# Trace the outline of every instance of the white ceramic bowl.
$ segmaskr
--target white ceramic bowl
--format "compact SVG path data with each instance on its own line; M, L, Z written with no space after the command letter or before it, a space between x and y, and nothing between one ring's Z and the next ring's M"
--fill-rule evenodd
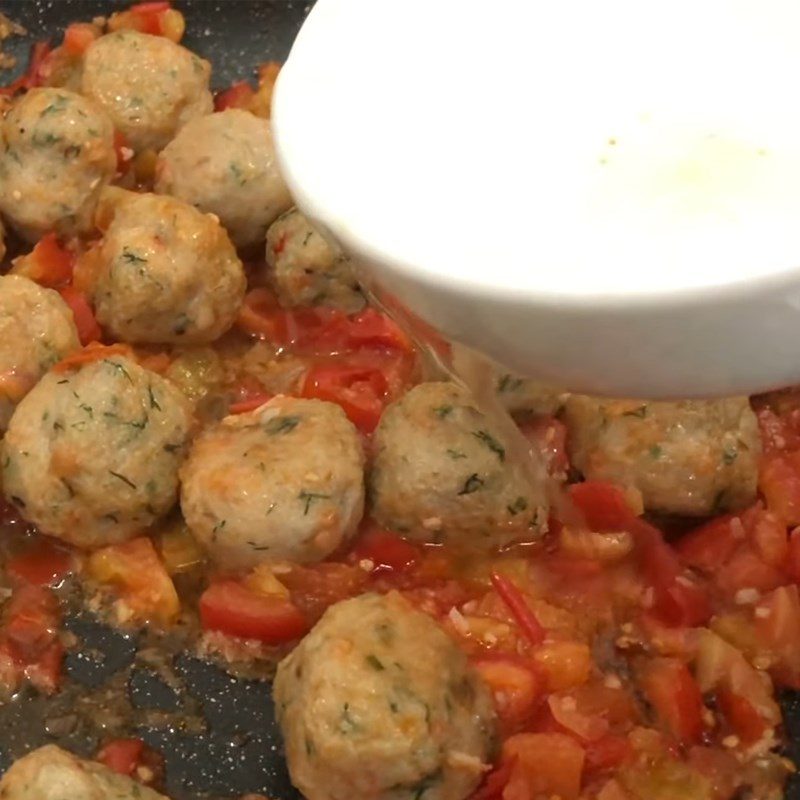
M317 0L280 75L273 104L273 126L281 165L299 207L350 254L379 296L391 296L447 335L488 354L511 369L570 389L618 396L681 397L738 394L800 382L800 173L800 105L792 102L800 66L800 5L792 0L674 0L667 4L637 0L494 0L493 4L464 0Z

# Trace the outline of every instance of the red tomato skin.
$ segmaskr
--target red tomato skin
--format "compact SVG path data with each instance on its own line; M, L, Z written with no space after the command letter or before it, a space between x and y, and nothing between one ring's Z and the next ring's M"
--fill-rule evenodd
M588 526L592 531L601 532L628 530L632 524L639 521L628 504L624 494L615 484L599 481L586 481L569 486L568 494L571 500L582 514Z
M614 770L630 759L633 755L633 749L627 737L611 733L608 733L602 737L586 744L586 770L590 772L602 772Z
M789 541L786 523L774 513L768 510L763 510L753 516L751 524L750 537L754 550L764 563L776 569L784 569L789 552Z
M100 340L102 332L87 298L85 294L68 285L59 289L60 294L72 311L81 344L86 345Z
M732 556L739 542L734 528L736 519L741 525L741 519L735 515L727 515L717 518L685 534L677 543L675 547L684 564L709 573L713 573Z
M165 11L171 8L171 3L167 0L150 0L148 1L131 5L129 10L135 13L156 13Z
M380 420L387 397L388 384L381 372L377 369L373 369L334 364L328 365L313 366L306 374L300 392L302 397L324 400L338 404L343 410L351 422L361 431L366 434L372 433Z
M205 630L217 631L232 636L260 641L266 644L280 644L300 638L309 628L307 620L297 607L287 600L267 598L250 591L240 583L231 580L213 582L200 598L200 616L202 625Z
M252 87L245 81L240 81L233 84L226 89L216 94L214 98L214 110L218 112L228 109L234 108L245 109L247 108L255 93Z
M516 757L516 761L503 796L504 800L528 800L532 798L557 796L565 800L578 800L586 752L572 737L557 733L522 733L511 737L503 745L503 759L507 760Z
M113 771L121 775L132 776L139 765L144 751L144 744L142 740L135 738L121 738L110 741L98 753L96 760L103 764Z
M532 717L543 691L543 683L532 665L519 658L499 654L483 656L474 660L473 665L493 693L497 712L503 735L519 732Z
M63 649L58 637L58 629L60 622L60 613L57 599L49 589L29 583L23 583L15 589L4 610L4 622L0 632L0 667L3 681L15 689L23 677L27 678L42 693L51 694L59 688Z
M686 665L677 659L669 658L654 658L643 667L640 682L647 698L654 708L659 718L671 734L684 743L698 743L702 737L704 727L702 718L703 704L701 691Z
M323 562L318 564L306 566L293 565L290 571L281 575L281 583L289 589L292 602L298 607L309 622L317 621L328 607L340 601L364 593L369 575L359 567L335 562Z
M42 586L47 586L59 583L72 569L73 563L71 555L66 551L56 546L45 538L36 542L28 549L12 557L6 564L6 568L10 575L19 580Z
M78 57L82 55L91 44L98 36L97 30L89 23L78 23L72 23L66 28L64 36L63 45L64 50L70 55L74 57Z
M23 676L39 691L48 695L56 693L60 687L61 677L61 669L64 653L63 647L59 641L53 641L44 649L35 661L23 666Z
M709 598L705 590L695 583L675 581L667 586L655 586L653 613L665 623L673 627L695 627L705 623L712 617L712 610Z
M35 259L38 265L36 280L41 285L51 288L56 288L62 286L71 280L75 261L73 254L59 243L58 239L54 233L48 233L37 242L33 249L31 254Z
M417 547L395 534L375 526L370 526L359 538L351 554L352 560L359 562L366 559L374 564L372 573L389 572L406 572L420 561L421 553Z
M759 488L766 501L767 508L775 513L790 526L800 525L800 451L788 453L780 453L763 456L759 471Z
M726 688L722 688L718 691L716 696L718 708L742 743L748 745L758 741L766 731L767 726L764 720L752 704L746 699Z
M769 592L786 582L785 573L767 564L747 546L739 549L727 563L719 567L716 576L716 584L731 596L741 589L754 588L761 592Z

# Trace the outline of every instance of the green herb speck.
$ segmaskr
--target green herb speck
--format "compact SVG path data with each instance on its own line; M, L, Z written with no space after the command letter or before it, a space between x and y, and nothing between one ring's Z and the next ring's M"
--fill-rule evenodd
M505 450L490 433L484 430L474 431L472 435L488 447L493 452L496 454L502 463L505 459Z
M381 662L376 656L372 654L368 654L366 657L366 661L369 666L376 671L384 671L385 669L384 665Z
M270 435L275 435L287 433L295 429L300 422L300 417L296 416L276 416L267 421L263 427L264 431Z
M304 508L303 515L307 515L313 502L320 499L330 499L330 495L321 493L310 492L303 490L299 493L298 497L304 504Z
M479 490L484 484L484 480L479 477L477 473L472 473L466 480L462 488L458 493L459 496L473 493Z

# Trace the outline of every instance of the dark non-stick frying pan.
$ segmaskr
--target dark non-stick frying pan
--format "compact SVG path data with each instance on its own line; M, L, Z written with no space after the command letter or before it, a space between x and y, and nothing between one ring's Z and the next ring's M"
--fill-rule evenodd
M28 692L0 707L0 771L4 770L15 756L42 744L54 741L78 753L92 755L105 737L139 736L164 755L166 763L166 792L175 800L239 797L246 793L261 793L275 800L296 800L299 796L289 782L267 682L235 679L210 664L178 651L167 668L151 663L142 649L147 644L134 636L119 634L82 613L67 619L67 628L75 634L77 645L66 657L67 690L50 701ZM175 5L186 13L187 29L184 44L213 63L212 83L216 89L252 75L258 62L284 59L314 0L178 0ZM130 4L108 0L0 0L0 10L25 27L29 35L6 41L4 49L18 57L18 68L0 76L4 84L24 67L32 41L58 37L70 21L86 20ZM800 764L800 693L785 693L782 699L791 756ZM786 800L800 800L800 780L790 781ZM125 707L123 724L112 709Z

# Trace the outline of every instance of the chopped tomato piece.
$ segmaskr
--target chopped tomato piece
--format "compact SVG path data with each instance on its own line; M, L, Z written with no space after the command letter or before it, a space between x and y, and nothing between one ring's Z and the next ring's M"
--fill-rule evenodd
M97 754L96 760L120 775L132 776L139 765L144 751L144 741L134 738L123 738L110 741Z
M4 611L3 625L0 629L0 671L3 681L9 689L15 689L24 677L28 679L37 689L48 694L55 692L59 686L63 649L58 637L58 627L60 623L60 612L57 599L50 589L28 583L24 583L15 589Z
M692 627L704 624L711 618L712 611L708 593L694 581L684 576L680 576L668 585L655 585L655 591L653 612L668 625L683 627Z
M171 6L170 0L148 0L150 1L137 3L130 6L129 10L134 13L144 14L153 13L159 13L168 10Z
M301 396L329 401L339 405L353 424L364 433L371 433L378 424L387 399L388 384L382 373L376 369L353 367L333 364L314 366L307 372L300 391Z
M414 545L403 539L399 536L374 525L370 525L357 541L351 555L353 560L359 563L364 560L368 560L374 565L372 569L373 573L384 572L402 572L407 570L418 562L421 556L420 550Z
M24 257L26 276L43 286L54 288L60 287L68 283L71 279L75 261L74 255L66 248L61 245L54 233L48 233L38 241L29 255Z
M668 625L692 627L705 623L711 616L711 606L707 592L691 577L684 574L681 562L675 550L665 542L660 531L656 528L643 522L637 521L636 531L641 567L646 579L651 583L654 591L654 602L651 612Z
M359 567L336 563L322 563L306 567L293 564L289 571L280 573L280 582L290 590L292 600L312 623L316 621L328 607L339 601L355 596L363 592L367 581L367 574Z
M269 644L280 644L300 638L309 628L306 618L291 601L274 597L267 597L252 591L237 581L223 580L211 584L201 596L199 606L201 622L204 629L246 639L253 639Z
M339 325L333 325L326 331L324 335L334 340L334 343L352 350L368 347L379 347L408 352L412 350L412 345L410 339L400 327L387 315L371 307L367 307L353 316L342 320Z
M49 695L58 691L61 679L61 670L64 654L64 649L60 641L56 640L45 647L36 659L24 665L22 671L25 678L40 692Z
M114 587L123 605L119 607L124 618L133 617L141 621L151 620L163 624L171 623L178 616L180 605L175 587L151 540L145 536L126 542L102 548L91 554L87 562L87 573L97 582Z
M586 770L592 772L602 772L615 769L631 758L633 754L633 750L627 736L608 733L595 740L587 743L586 748Z
M758 603L755 610L755 631L760 651L765 651L770 654L773 662L770 672L783 684L800 689L800 596L797 585L792 584L777 588Z
M114 31L124 29L131 29L152 35L163 36L175 42L181 41L185 28L185 22L182 14L171 8L170 2L144 2L133 5L127 10L112 14L109 20L109 30Z
M281 308L272 292L265 288L255 288L246 294L237 319L238 326L246 333L260 337L278 346L297 345L307 345L321 330L328 315L325 309L304 309L288 310ZM340 312L331 313L337 317Z
M675 658L655 658L645 664L640 675L640 683L645 694L665 728L680 741L688 743L697 743L702 736L704 728L702 719L703 705L702 696L696 681L685 664Z
M214 107L215 111L221 111L232 108L237 109L248 109L256 93L247 81L239 81L222 91L217 93L214 98Z
M601 532L625 530L630 530L632 525L639 521L636 515L630 507L622 490L613 484L600 481L585 481L581 483L574 484L569 487L569 497L583 516L590 530Z
M479 674L492 692L498 716L505 735L519 731L531 717L540 698L543 687L541 680L531 666L522 660L509 656L498 655L479 658L473 662Z
M592 656L588 645L580 642L566 641L547 642L538 648L534 654L534 658L541 674L545 676L548 691L559 691L575 687L585 683L588 679L592 668Z
M60 288L59 292L64 300L71 309L80 341L84 346L101 339L102 332L86 295L71 286L67 285Z
M755 551L763 562L771 566L780 569L785 567L789 549L789 541L786 523L774 513L768 510L763 510L754 516L750 536Z
M59 583L63 577L73 569L73 560L71 555L65 550L58 547L50 541L45 539L39 539L32 546L10 558L6 566L7 572L18 580L22 580L37 585L46 586Z
M716 697L718 707L733 731L745 745L751 744L761 738L767 729L765 721L748 699L734 693L730 689L723 688L718 692Z
M503 800L528 800L532 798L557 796L563 800L575 800L579 797L585 756L584 749L570 736L557 733L523 733L510 737L502 746L502 760L517 759L503 793Z
M728 561L745 534L744 526L740 517L736 515L726 515L717 518L685 534L676 544L676 549L684 564L709 573L714 573L720 566Z
M696 659L696 680L702 692L719 691L724 688L748 700L771 727L779 723L781 718L780 710L772 695L771 689L762 679L758 672L747 661L740 651L715 633L707 629L700 629L698 633Z
M761 592L768 592L786 582L786 577L782 571L767 564L748 547L739 549L728 562L718 567L716 581L720 588L732 596L742 589L755 589Z
M609 725L606 719L598 715L585 713L580 709L574 696L568 694L564 695L552 694L548 699L548 706L553 718L556 723L583 743L591 742L599 739L608 733Z
M735 753L718 747L710 747L697 746L690 748L688 754L688 763L690 768L704 776L713 788L712 800L726 800L734 797L740 784L739 763Z
M520 590L509 580L498 573L494 572L490 575L491 584L506 604L529 642L535 646L541 644L545 637L545 632Z
M82 56L95 39L99 37L100 33L97 27L90 23L75 22L68 25L65 31L63 45L64 51L71 56L76 57Z
M379 349L391 352L409 354L412 350L410 340L392 320L374 309L367 309L351 317L335 309L323 307L283 309L272 293L264 288L255 288L246 295L237 320L239 327L247 333L262 337L279 346L290 346L298 353L333 355Z
M632 796L623 788L617 780L611 779L604 784L596 796L598 800L633 800Z
M792 526L800 524L800 451L789 453L781 453L764 456L759 469L759 488L765 499L768 509L776 514L788 525Z

